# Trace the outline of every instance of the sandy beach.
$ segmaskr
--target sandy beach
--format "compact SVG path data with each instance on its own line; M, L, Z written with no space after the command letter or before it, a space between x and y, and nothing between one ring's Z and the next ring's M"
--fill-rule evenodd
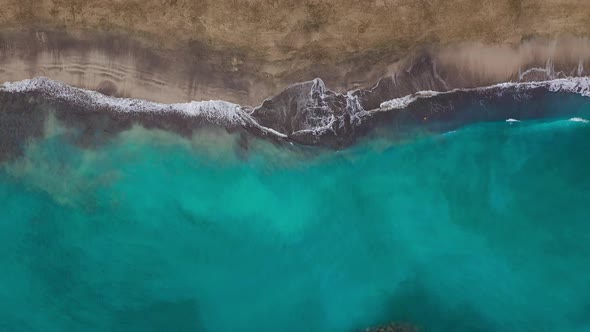
M383 77L402 76L416 65L427 65L431 73L399 87L401 94L418 90L481 86L517 79L535 79L529 75L521 76L530 68L550 68L568 75L583 75L590 56L588 39L590 10L583 1L571 0L534 1L520 0L490 1L427 1L379 0L366 2L321 0L307 1L209 1L157 0L139 1L102 0L98 1L62 0L21 1L1 0L3 11L0 15L0 81L14 81L41 76L112 95L137 98L169 103L196 100L224 100L254 107L294 83L320 78L334 91L343 92L358 88L371 88Z

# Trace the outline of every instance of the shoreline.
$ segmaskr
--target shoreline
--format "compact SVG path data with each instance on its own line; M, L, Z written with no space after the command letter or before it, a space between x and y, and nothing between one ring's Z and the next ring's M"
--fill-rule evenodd
M82 134L76 140L79 145L89 148L100 145L111 137L131 128L136 124L148 129L163 129L189 138L202 127L215 127L238 133L247 142L246 136L251 135L279 143L315 146L338 150L355 144L360 138L369 136L378 128L388 127L393 129L393 135L403 135L406 128L419 128L438 131L452 130L470 123L514 119L519 120L543 118L560 112L549 103L544 103L547 97L556 94L563 94L590 97L590 77L572 77L535 82L509 82L484 87L437 92L433 91L424 91L382 102L379 108L368 110L363 109L361 97L366 90L355 90L345 94L338 94L328 90L320 79L296 84L262 103L259 107L251 108L223 101L210 101L170 104L155 103L143 100L111 97L92 91L69 86L63 83L43 78L0 84L0 122L5 127L15 127L6 134L15 136L1 138L8 143L10 151L1 153L0 160L18 154L19 147L31 137L42 137L43 125L48 113L54 113L59 121L70 127L78 128ZM285 112L280 110L286 100L297 100L293 107ZM473 107L486 108L486 112L469 112ZM294 125L313 127L295 130ZM284 118L269 118L283 113Z
M190 102L196 100L224 100L241 105L253 107L298 82L310 81L320 76L334 92L343 93L359 89L365 90L365 102L370 110L385 100L381 96L387 93L390 100L423 90L449 91L456 88L471 88L511 81L541 80L544 73L532 69L539 68L562 72L566 76L583 76L590 67L590 38L563 35L549 38L534 37L511 43L460 42L445 44L424 43L402 51L365 51L344 55L342 59L329 62L315 61L311 58L304 62L294 59L273 60L262 57L250 51L219 48L195 41L189 41L172 46L163 46L147 39L119 32L76 30L49 30L32 28L27 30L5 30L0 33L0 82L18 81L43 76L80 88L97 91L111 96L141 99L164 103Z

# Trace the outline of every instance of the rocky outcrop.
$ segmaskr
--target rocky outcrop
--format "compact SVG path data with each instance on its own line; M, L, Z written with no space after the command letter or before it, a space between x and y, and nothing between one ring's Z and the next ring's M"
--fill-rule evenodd
M575 93L590 97L590 80L585 76L584 61L563 61L556 63L550 59L541 67L534 67L542 64L534 60L509 77L510 82L473 87L462 78L449 71L439 72L435 55L424 54L408 64L405 69L381 79L373 88L352 90L346 93L338 93L327 89L323 81L319 79L293 85L272 98L266 100L251 112L251 116L261 125L278 130L291 140L302 144L341 147L350 144L380 122L395 121L399 124L427 126L432 123L441 128L451 129L465 123L481 121L504 120L510 117L535 118L556 114L557 110L543 104L545 95L549 92ZM469 112L475 108L487 108L494 108L493 112ZM531 105L524 105L529 100L535 103L535 112L530 114Z

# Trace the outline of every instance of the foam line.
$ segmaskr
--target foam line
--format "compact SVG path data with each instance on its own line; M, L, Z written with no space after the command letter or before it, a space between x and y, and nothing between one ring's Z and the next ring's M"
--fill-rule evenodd
M545 88L549 91L554 92L569 92L579 94L586 97L590 97L590 77L570 77L551 80L535 82L513 82L501 83L485 87L469 88L455 89L443 92L433 91L420 91L413 94L383 102L377 111L387 111L406 108L412 103L419 99L429 98L440 95L452 94L459 92L474 92L494 90L496 89L501 90L513 89L520 90L528 90L538 88Z
M89 110L105 108L117 112L144 112L161 113L174 112L191 117L200 117L210 122L221 126L232 127L256 128L266 134L285 139L288 135L270 127L261 125L253 114L252 110L230 102L216 100L206 101L195 101L188 103L165 104L136 99L110 97L94 91L74 87L42 77L16 82L8 82L0 85L0 91L14 93L40 92L47 98L70 102ZM462 92L477 92L498 90L498 94L502 93L507 90L512 90L516 92L540 88L544 88L551 92L568 92L590 97L590 77L570 77L534 82L507 82L483 87L455 89L448 91L421 91L402 97L389 100L381 103L379 108L371 110L365 110L352 92L346 93L346 112L349 116L353 125L358 126L362 124L362 119L376 112L384 112L404 109L418 100ZM292 135L310 134L318 137L329 131L333 131L336 124L342 115L337 115L335 111L326 113L321 121L315 121L315 124L290 134ZM323 103L328 92L322 80L316 78L312 84L309 98L319 98L322 108L327 108ZM302 87L306 83L297 83L290 87ZM586 122L585 119L574 118L570 121ZM508 119L507 122L514 122L518 120Z
M45 77L31 79L15 82L8 82L0 85L0 91L14 93L41 92L50 98L72 102L84 109L106 108L116 112L149 112L153 113L168 112L174 112L193 117L201 117L214 124L225 126L253 126L267 133L283 138L288 136L273 129L262 126L255 121L240 105L223 101L195 101L188 103L165 104L136 99L110 97L94 91L72 87L60 82L51 80Z

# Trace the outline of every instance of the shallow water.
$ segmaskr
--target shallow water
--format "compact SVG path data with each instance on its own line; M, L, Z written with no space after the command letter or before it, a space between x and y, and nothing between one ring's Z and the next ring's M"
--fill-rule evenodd
M386 322L410 323L429 331L590 331L590 209L590 124L565 118L473 124L445 134L424 133L397 143L382 134L343 151L321 151L277 146L254 139L247 153L236 153L235 136L221 131L201 132L190 140L169 133L135 127L92 151L71 144L69 130L50 120L44 138L30 142L21 158L4 163L0 172L1 221L0 331L351 331ZM590 101L576 98L577 105L569 104L578 116L590 114Z

